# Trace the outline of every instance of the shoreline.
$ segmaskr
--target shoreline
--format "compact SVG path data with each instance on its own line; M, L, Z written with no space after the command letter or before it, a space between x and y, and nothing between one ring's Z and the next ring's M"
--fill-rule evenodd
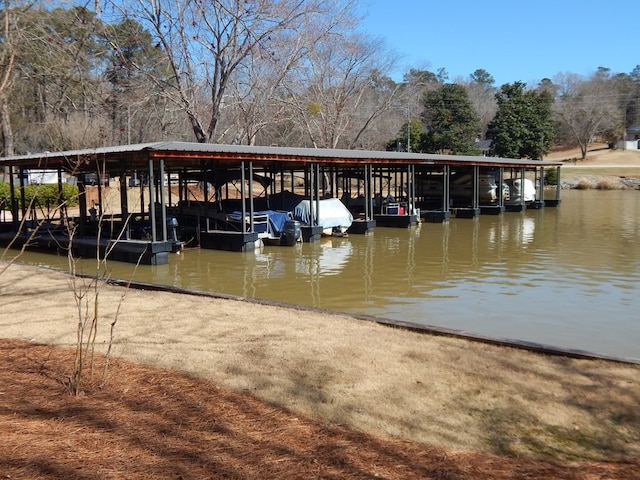
M353 319L376 323L388 327L401 329L419 334L448 337L503 347L513 348L540 354L580 359L602 360L612 362L634 365L640 365L640 359L615 356L584 350L515 339L488 336L462 330L397 320L383 317L353 314L316 307L292 304L267 300L195 290L172 286L152 284L115 279L111 279L107 281L111 285L139 290L152 290L176 294L229 300L282 308L295 311L310 312L321 314L346 316ZM83 275L87 278L95 278L90 275Z
M640 151L609 149L607 144L592 144L585 159L579 159L580 153L579 149L561 150L546 155L545 160L562 163L560 176L561 189L597 189L608 190L612 189L631 190L640 190Z
M569 189L586 190L640 190L640 167L636 176L604 174L592 172L598 168L609 169L611 167L604 166L600 167L590 166L583 169L590 172L587 173L580 173L578 168L572 169L571 173L561 170L561 190ZM555 185L547 187L548 192L555 191ZM629 166L624 168L628 170Z

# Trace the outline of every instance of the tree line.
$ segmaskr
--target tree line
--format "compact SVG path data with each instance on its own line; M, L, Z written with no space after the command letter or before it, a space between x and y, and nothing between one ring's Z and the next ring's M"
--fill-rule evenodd
M555 144L580 146L585 157L589 143L597 139L613 143L622 138L627 127L640 124L640 64L629 73L619 73L603 67L589 77L564 73L531 86L518 81L497 87L491 74L482 69L450 82L446 70L410 69L399 82L390 77L398 57L375 38L357 31L359 20L356 0L162 0L131 2L112 0L87 3L34 0L5 0L0 16L0 148L3 156L33 151L64 150L155 141L166 139L218 143L358 149L397 149L431 153L486 154L514 158L541 158Z

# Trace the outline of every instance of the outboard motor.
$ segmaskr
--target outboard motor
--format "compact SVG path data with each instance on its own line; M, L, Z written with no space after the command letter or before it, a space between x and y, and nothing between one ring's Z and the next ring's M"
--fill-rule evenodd
M280 245L287 246L292 246L302 239L301 232L301 223L296 220L288 220L284 225L283 230L280 237Z
M167 223L168 237L172 242L176 243L178 242L177 235L178 220L174 217L168 217L167 219Z

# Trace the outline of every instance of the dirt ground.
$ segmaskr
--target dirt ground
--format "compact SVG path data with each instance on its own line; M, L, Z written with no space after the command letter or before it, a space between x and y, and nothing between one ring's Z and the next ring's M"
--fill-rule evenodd
M462 479L539 478L594 479L640 478L640 365L546 355L455 338L422 334L346 316L231 299L126 288L77 279L75 286L68 275L45 269L0 263L1 306L0 329L0 473L6 478L215 478L272 479L315 478ZM67 382L72 373L76 325L90 317L98 305L97 355L105 353L110 324L116 320L114 347L106 378L99 357L92 376L87 371L81 397L70 396Z

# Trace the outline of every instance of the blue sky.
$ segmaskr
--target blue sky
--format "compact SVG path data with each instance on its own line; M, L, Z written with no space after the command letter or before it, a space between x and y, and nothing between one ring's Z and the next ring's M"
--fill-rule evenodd
M375 37L382 38L388 47L401 56L400 67L393 77L398 81L409 68L425 69L435 72L443 66L449 74L449 82L460 76L465 78L478 68L486 69L494 78L497 86L521 80L532 87L544 77L552 78L559 73L572 73L587 76L596 71L600 66L610 68L613 73L630 73L640 62L640 3L636 0L610 0L597 2L593 0L540 0L536 1L502 0L362 0L362 14L366 15L361 26L362 30Z

